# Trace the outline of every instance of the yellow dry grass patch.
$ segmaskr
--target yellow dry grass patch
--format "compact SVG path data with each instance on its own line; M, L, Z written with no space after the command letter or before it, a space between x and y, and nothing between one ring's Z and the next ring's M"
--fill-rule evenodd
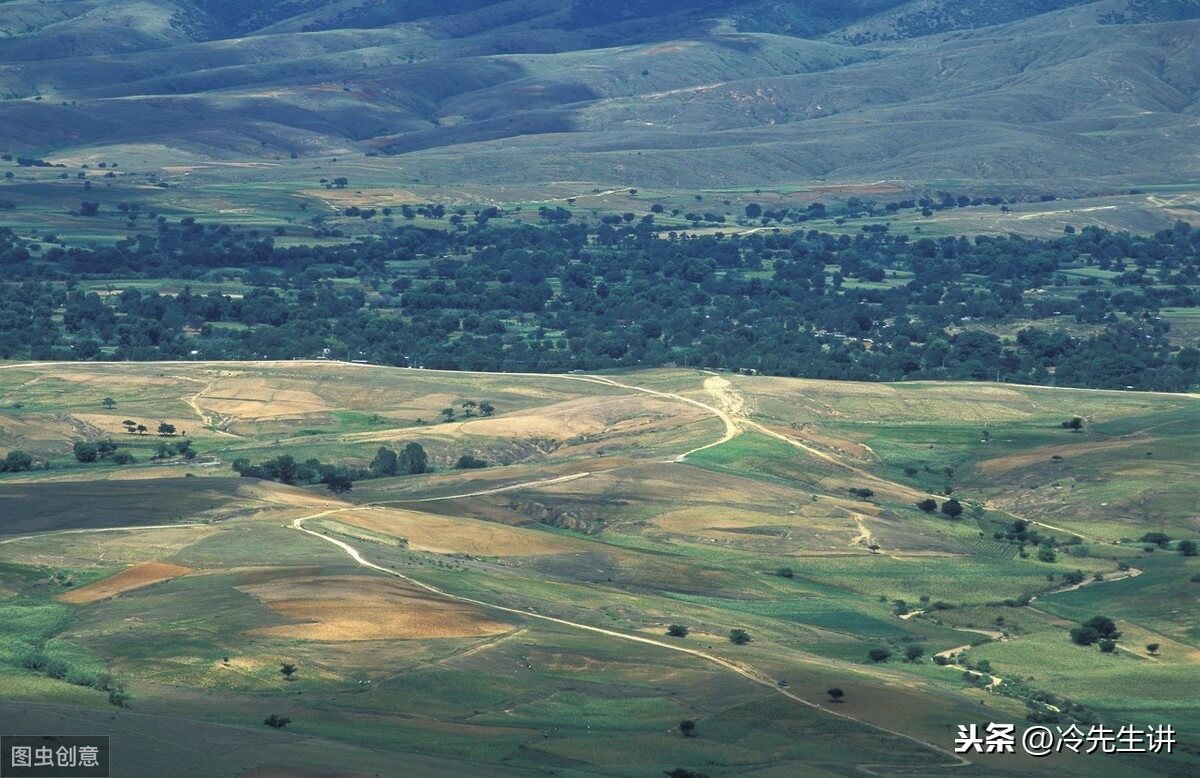
M83 604L105 599L155 583L176 578L192 572L192 568L162 562L145 562L133 566L112 576L63 594L57 598L63 601L78 604Z
M261 600L274 611L298 623L262 628L251 631L254 635L334 642L405 639L475 637L501 634L513 628L511 624L492 618L481 608L435 596L397 580L370 576L345 576L341 577L286 577L241 585L239 589Z
M726 530L765 526L781 526L795 523L799 517L773 514L733 508L723 509L708 506L683 509L662 514L652 520L653 524L665 530L687 534L704 534Z
M407 539L410 549L444 554L462 553L480 556L527 556L566 553L580 550L580 545L568 539L557 537L546 533L475 520L443 516L412 510L378 508L368 511L357 511L335 514L331 517L341 522L384 534Z
M286 388L286 382L257 377L240 377L217 381L196 398L196 405L211 413L243 421L257 421L291 419L334 410L334 406L306 389Z
M1066 457L1097 452L1145 445L1154 442L1157 438L1139 438L1117 441L1100 441L1039 448L1025 453L998 457L981 462L978 467L980 472L993 475L1049 461L1054 456Z

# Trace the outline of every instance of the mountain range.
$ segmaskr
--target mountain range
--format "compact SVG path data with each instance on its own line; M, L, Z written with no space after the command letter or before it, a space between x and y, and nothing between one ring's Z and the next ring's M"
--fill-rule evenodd
M48 156L141 147L217 160L298 159L333 154L391 156L408 177L448 183L627 182L659 187L749 186L820 180L858 181L1055 182L1062 186L1126 186L1194 180L1200 166L1200 0L840 0L732 2L728 0L266 0L249 4L218 0L10 0L0 3L0 145L12 152Z

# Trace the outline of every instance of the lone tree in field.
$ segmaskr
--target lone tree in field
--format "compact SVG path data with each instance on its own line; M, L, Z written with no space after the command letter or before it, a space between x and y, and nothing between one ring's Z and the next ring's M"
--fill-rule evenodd
M868 657L872 662L879 663L887 661L892 655L891 649L880 647L871 649L868 653Z
M679 723L679 729L682 735L686 738L691 738L696 736L696 722L693 720L684 720Z
M281 716L277 714L271 714L263 720L264 724L274 729L282 729L292 722L288 716Z
M941 509L942 513L952 519L958 519L963 512L963 508L960 502L953 498L952 498L943 503Z
M1069 420L1062 422L1061 426L1065 429L1069 429L1074 432L1080 432L1084 427L1084 419L1077 416Z
M148 430L147 425L138 423L136 426L136 432L139 434L145 434Z
M917 662L925 655L925 649L919 645L910 645L905 648L905 657L908 662Z
M931 498L927 498L916 503L917 507L921 510L927 513L934 513L938 508L937 501Z
M446 422L452 421L455 415L455 411L452 407L449 407L442 409L441 414Z
M114 398L110 397L105 397L102 402L102 404L105 408L110 409L115 408L117 403Z
M667 629L667 635L680 638L686 637L689 633L689 628L686 626L678 624L670 624Z
M1151 656L1157 656L1160 647L1160 643L1150 643L1145 646L1147 651Z
M292 663L283 663L280 668L280 671L286 680L292 680L298 668Z
M1148 532L1141 536L1140 541L1144 543L1151 543L1161 548L1167 548L1171 542L1171 538L1164 532Z
M838 703L842 702L845 695L844 691L838 687L834 687L827 690L827 694L829 695L831 702Z
M164 422L160 422L157 429L158 435L171 436L176 433L176 427L170 423Z
M748 632L741 628L731 630L729 634L729 640L736 645L744 645L752 641Z

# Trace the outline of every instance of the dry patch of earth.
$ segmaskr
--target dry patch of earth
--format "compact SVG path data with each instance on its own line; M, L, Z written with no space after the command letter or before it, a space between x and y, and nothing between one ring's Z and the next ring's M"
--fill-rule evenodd
M582 550L576 542L533 530L527 530L486 522L443 516L411 510L376 508L368 511L349 511L331 516L340 522L376 532L406 539L410 549L442 554L463 553L480 556L529 556L567 553Z
M148 562L135 565L114 575L60 595L57 599L75 604L85 604L105 599L152 584L176 578L192 572L192 568L162 562Z
M363 575L336 577L285 577L241 585L239 589L259 599L274 611L297 623L254 629L254 635L334 642L397 639L453 638L496 635L512 630L513 624L490 617L484 609L436 596L399 581Z

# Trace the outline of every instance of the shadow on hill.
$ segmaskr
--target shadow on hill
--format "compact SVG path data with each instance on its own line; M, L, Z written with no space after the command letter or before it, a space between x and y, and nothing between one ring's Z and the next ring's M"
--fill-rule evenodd
M37 533L176 523L185 521L200 513L214 509L238 499L239 489L247 483L239 478L181 478L141 480L80 482L41 482L0 485L0 536L14 536Z

